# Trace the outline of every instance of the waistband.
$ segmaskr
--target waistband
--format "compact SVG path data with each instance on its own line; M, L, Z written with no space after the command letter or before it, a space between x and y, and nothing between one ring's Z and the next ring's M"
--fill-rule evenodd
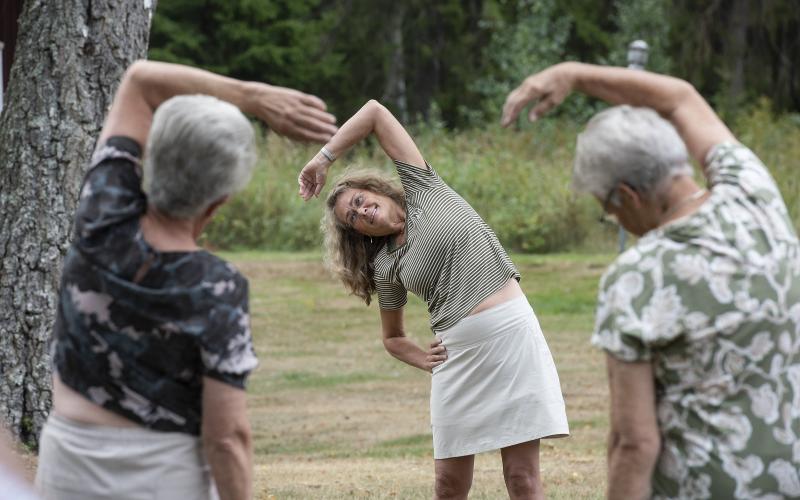
M538 328L538 322L526 296L522 295L464 318L448 329L436 332L436 337L441 339L446 348L462 348L474 344L483 342L504 334L513 332L522 329Z
M104 426L82 423L56 414L51 411L46 424L52 431L64 433L70 436L88 440L119 442L153 442L158 441L164 443L199 443L199 437L185 433L175 432L164 432L152 430L144 427L122 427Z

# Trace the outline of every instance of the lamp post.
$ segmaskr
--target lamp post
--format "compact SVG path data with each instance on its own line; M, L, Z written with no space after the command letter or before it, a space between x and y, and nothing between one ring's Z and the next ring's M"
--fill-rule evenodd
M644 70L648 59L649 51L649 45L643 40L635 40L628 45L627 55L628 69ZM627 233L624 228L620 225L618 236L618 248L620 254L625 250L625 248L627 237Z

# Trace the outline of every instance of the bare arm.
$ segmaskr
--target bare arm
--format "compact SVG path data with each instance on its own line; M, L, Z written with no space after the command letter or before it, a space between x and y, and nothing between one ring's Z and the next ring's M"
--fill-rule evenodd
M447 354L445 348L438 339L432 342L428 351L422 349L405 335L403 325L403 308L395 310L381 309L381 317L384 347L392 356L412 366L431 372L434 367L439 365L447 359Z
M246 397L244 391L209 377L203 377L203 388L202 442L221 500L246 500L252 498L252 466L253 456L250 426L246 413Z
M648 498L650 494L651 480L660 448L660 437L656 414L655 392L652 363L648 362L626 363L607 355L607 362L611 407L611 428L608 447L608 499L635 499Z
M421 167L426 169L423 157L411 137L405 129L389 110L375 100L370 100L340 128L325 146L335 157L339 157L360 141L372 134L376 136L382 148L390 158ZM302 170L298 179L300 185L299 194L306 200L319 195L327 177L327 172L332 162L319 152Z
M127 69L115 97L100 136L100 143L112 135L126 135L145 145L154 112L160 104L173 96L187 94L201 94L210 95L234 104L244 112L252 114L266 122L275 132L293 139L326 142L336 131L335 118L327 112L324 102L318 98L295 90L256 82L245 82L222 76L203 70L181 65L147 61L137 61Z
M535 120L559 104L574 90L599 98L613 104L626 104L653 108L672 123L686 144L691 155L701 164L712 146L725 141L735 141L734 136L699 93L687 82L676 78L643 71L570 62L552 66L525 79L522 84L509 94L503 109L502 125L507 126L513 122L526 105L534 101L538 101L529 113L529 119Z

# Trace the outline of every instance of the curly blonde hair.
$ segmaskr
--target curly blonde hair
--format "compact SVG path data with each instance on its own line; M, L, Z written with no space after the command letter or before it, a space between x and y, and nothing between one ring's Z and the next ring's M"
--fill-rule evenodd
M321 229L324 235L325 257L326 266L337 276L352 293L365 301L368 306L376 289L374 278L374 259L379 250L388 242L390 236L372 237L360 233L338 220L334 212L334 208L340 195L349 189L361 189L389 197L405 210L406 206L404 191L397 181L377 170L351 170L345 173L336 181L327 197L325 213L321 223Z

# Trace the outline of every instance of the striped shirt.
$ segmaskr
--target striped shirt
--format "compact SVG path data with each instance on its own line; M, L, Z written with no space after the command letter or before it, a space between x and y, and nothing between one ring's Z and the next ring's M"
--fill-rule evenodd
M467 202L448 186L428 164L426 170L397 160L396 165L405 193L406 205L406 243L396 248L389 242L377 254L374 261L374 277L381 309L400 309L407 301L408 290L427 302L432 330L439 331L449 328L465 317L481 302L503 287L510 278L520 279L519 273L491 229Z

